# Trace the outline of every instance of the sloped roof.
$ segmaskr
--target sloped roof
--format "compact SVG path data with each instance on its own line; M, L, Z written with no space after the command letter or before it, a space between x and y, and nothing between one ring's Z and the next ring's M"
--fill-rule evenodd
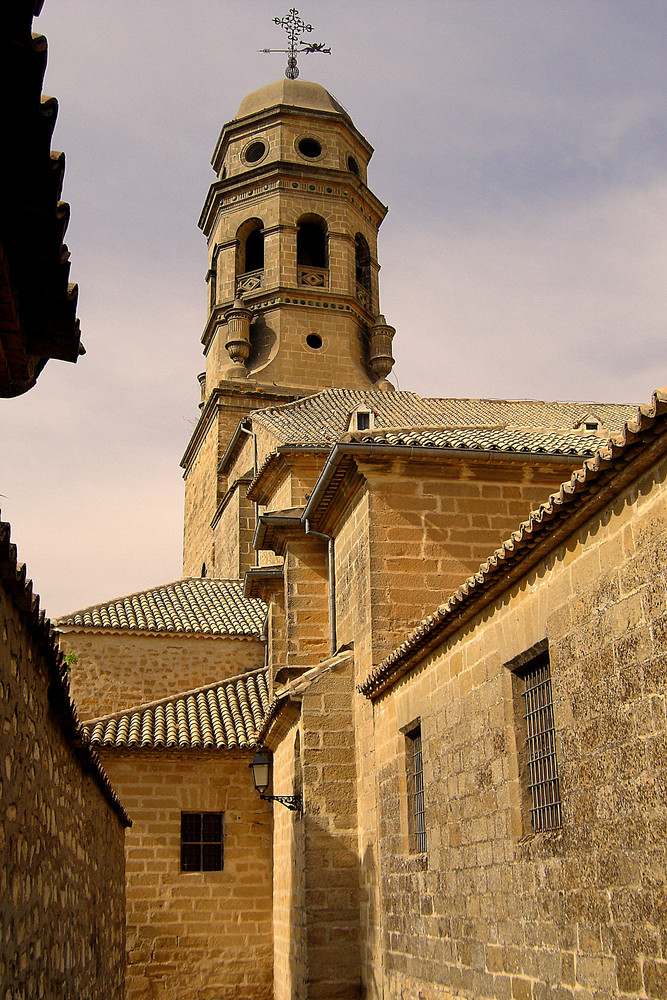
M454 450L490 451L558 455L593 455L605 439L591 433L572 434L486 428L446 429L434 428L417 428L411 429L394 428L352 433L346 438L364 443L382 444L397 447Z
M16 546L11 542L10 524L0 521L0 580L9 600L21 617L22 626L42 659L46 673L44 681L51 710L66 742L70 747L83 771L91 775L93 780L124 826L131 827L131 821L114 790L96 754L82 739L82 731L70 693L69 675L51 623L40 608L39 597L33 593L32 581L26 578L26 566L18 562Z
M376 427L391 428L428 427L434 428L495 427L533 428L567 431L579 426L587 415L596 414L608 434L618 432L636 412L636 405L581 402L555 402L528 400L506 400L422 397L412 392L384 392L367 390L329 389L314 395L284 405L252 412L252 419L270 430L282 444L313 446L331 446L347 431L351 412L360 405L366 405L374 414Z
M556 546L574 529L573 522L591 516L609 502L611 489L615 496L662 455L666 449L667 387L654 393L650 404L635 409L634 419L628 422L620 433L608 441L545 502L531 514L473 575L432 614L426 617L357 687L367 698L375 698L389 687L415 663L457 629L476 611L476 601L489 591L491 600L499 589L508 587L542 557L541 550L535 551L541 541Z
M133 594L73 612L56 620L57 627L82 627L135 630L162 633L182 633L227 636L255 636L260 634L266 614L266 605L260 599L244 597L241 582L201 578L186 578L166 585Z
M255 746L258 730L269 707L268 684L268 671L260 670L231 679L93 720L84 724L84 732L92 747L124 749L211 749L220 750L247 749Z

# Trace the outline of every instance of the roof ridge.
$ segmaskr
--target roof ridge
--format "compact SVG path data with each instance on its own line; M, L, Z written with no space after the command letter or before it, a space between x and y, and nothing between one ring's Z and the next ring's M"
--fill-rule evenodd
M54 624L64 623L63 620L92 610L125 601L134 597L145 595L169 588L177 585L194 581L201 583L214 583L237 584L241 589L243 580L232 578L221 578L186 576L166 583L153 586L105 600L80 608L75 609L54 619Z
M84 728L89 728L102 722L108 722L126 715L146 711L159 706L225 686L234 684L254 676L264 675L268 676L269 671L265 666L242 674L227 678L185 691L149 702L142 703L105 715L86 720L81 724Z

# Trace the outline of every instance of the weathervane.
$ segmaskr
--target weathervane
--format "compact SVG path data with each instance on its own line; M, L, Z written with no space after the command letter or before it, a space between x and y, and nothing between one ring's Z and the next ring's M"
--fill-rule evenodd
M288 15L281 18L274 18L274 23L279 25L286 30L289 48L285 49L275 49L267 48L259 50L264 53L284 52L288 54L287 67L284 75L289 79L296 79L299 75L297 64L297 55L318 52L330 54L332 49L323 43L306 43L298 37L304 32L310 32L314 29L311 24L306 24L299 15L299 11L295 8L291 8Z

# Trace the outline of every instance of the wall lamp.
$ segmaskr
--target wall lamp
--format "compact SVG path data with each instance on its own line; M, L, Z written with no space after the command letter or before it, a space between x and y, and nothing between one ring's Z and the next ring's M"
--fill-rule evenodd
M265 793L270 781L271 759L269 755L262 747L256 753L249 766L252 772L254 784L262 799L268 801L275 801L280 803L290 810L303 813L302 795L266 795Z

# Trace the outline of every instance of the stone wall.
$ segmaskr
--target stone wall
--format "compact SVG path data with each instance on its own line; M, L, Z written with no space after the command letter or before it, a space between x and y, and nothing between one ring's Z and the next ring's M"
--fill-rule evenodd
M372 561L370 602L373 615L373 662L377 662L403 640L406 633L435 608L478 567L536 506L568 476L568 465L548 462L520 463L500 460L496 462L453 461L434 464L397 461L390 463L359 464L370 492L369 541ZM359 659L361 670L368 666Z
M271 808L255 791L248 766L252 754L152 751L125 753L107 750L100 752L105 767L133 817L133 827L127 837L127 1000L238 1000L269 1000L272 996ZM224 858L222 871L184 872L180 870L180 812L224 812Z
M665 715L667 631L667 495L664 463L647 474L469 622L357 716L358 747L374 746L373 755L358 753L358 762L377 783L377 812L364 808L360 821L368 837L378 834L381 943L365 970L368 995L429 1000L454 996L524 999L667 996L667 893L664 876L667 859L667 724ZM525 808L521 706L515 705L511 661L548 639L563 814L562 830L535 834ZM405 728L420 719L423 736L427 853L411 854L408 821Z
M79 745L78 728L48 620L40 617L38 603L23 571L17 571L14 547L9 545L8 525L0 525L0 693L0 759L3 765L0 780L0 842L2 855L0 925L0 991L4 999L31 1000L41 997L57 1000L118 1000L124 996L124 829L129 821L95 756Z
M247 487L250 481L250 476L236 480L230 487L226 496L219 507L213 522L214 549L215 557L211 575L219 579L243 579L245 573L255 562L253 543L255 527L255 514L254 505L246 496Z
M356 774L352 709L353 693L352 657L330 667L324 666L299 685L300 715L298 724L290 723L295 707L283 710L282 731L268 735L267 744L275 747L272 790L279 795L304 791L304 813L301 817L278 804L274 805L274 896L275 1000L349 1000L359 997L361 987L359 901L359 870L357 852Z
M72 693L80 718L87 720L174 695L260 668L264 661L264 645L255 639L198 636L181 633L160 635L146 633L75 629L66 626L60 637L62 649L76 653L76 661L71 670Z

